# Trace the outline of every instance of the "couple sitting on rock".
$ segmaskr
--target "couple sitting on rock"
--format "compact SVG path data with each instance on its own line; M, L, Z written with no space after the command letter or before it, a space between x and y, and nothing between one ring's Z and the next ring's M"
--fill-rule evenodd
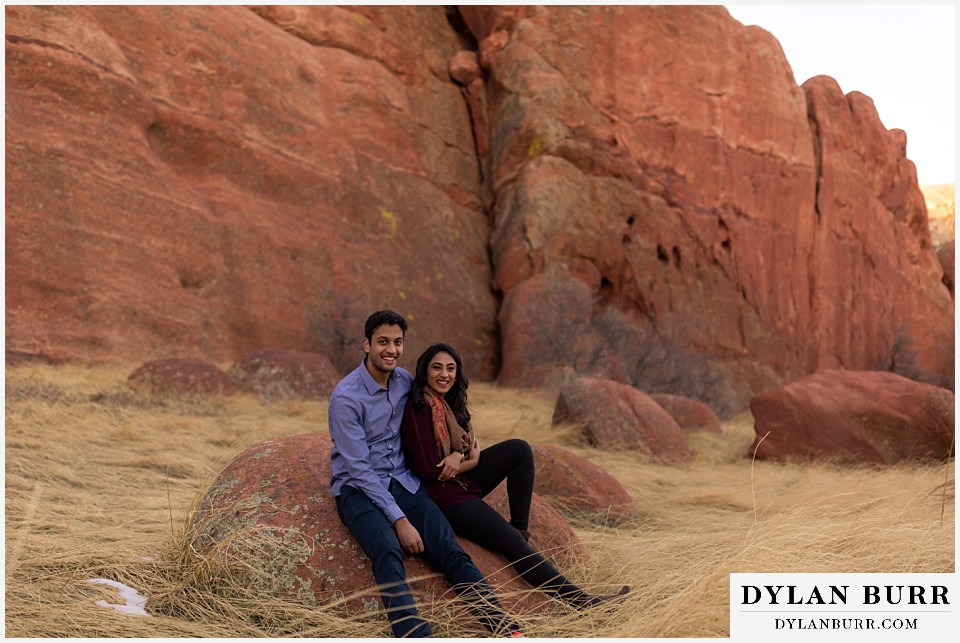
M340 517L370 559L382 600L395 637L424 637L432 634L429 624L419 616L406 579L404 553L421 554L443 576L489 631L506 636L522 636L518 624L503 611L492 589L453 535L459 535L506 557L518 574L532 585L578 609L598 605L614 597L588 594L564 578L554 567L528 545L528 522L534 483L534 459L529 444L514 438L481 450L471 427L466 402L467 379L456 351L443 343L431 346L418 359L415 378L398 366L408 323L394 311L378 311L367 319L364 331L365 360L335 387L329 405L332 474L331 487ZM482 499L506 478L511 519L509 523ZM625 586L617 597L630 590Z

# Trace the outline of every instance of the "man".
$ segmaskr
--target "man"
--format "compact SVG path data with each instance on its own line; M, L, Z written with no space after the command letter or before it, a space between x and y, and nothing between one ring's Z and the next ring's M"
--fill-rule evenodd
M403 409L412 384L412 375L398 366L407 325L403 316L385 309L370 315L365 324L364 361L335 386L329 404L329 429L333 445L331 452L331 492L335 497L339 515L372 562L373 575L380 588L380 594L395 637L425 637L433 635L429 624L419 616L406 579L404 552L424 555L431 566L442 574L488 630L511 636L521 636L517 625L502 610L494 593L470 558L455 539L453 531L442 512L428 497L418 478L407 469L401 445L400 427Z

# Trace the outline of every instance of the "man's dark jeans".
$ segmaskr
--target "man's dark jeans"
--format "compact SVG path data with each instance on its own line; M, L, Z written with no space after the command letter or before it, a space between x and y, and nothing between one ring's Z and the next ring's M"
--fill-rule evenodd
M419 616L407 582L404 561L405 555L392 524L362 491L345 484L336 500L339 516L371 560L374 578L381 587L380 594L395 637L425 637L433 635L429 624ZM496 597L478 569L456 540L452 529L443 513L429 498L422 485L415 495L410 493L392 479L389 490L408 519L420 534L424 544L424 554L430 566L442 574L460 598L465 600L484 626L491 631L508 632L517 629L517 625L503 612Z

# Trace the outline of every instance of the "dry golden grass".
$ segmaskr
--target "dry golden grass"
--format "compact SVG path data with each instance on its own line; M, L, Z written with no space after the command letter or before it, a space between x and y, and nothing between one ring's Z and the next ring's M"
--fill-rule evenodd
M203 489L232 457L248 446L274 437L326 430L326 404L319 402L269 403L245 396L209 401L145 395L126 388L126 369L68 366L21 366L6 371L6 635L18 637L375 637L388 635L383 622L344 618L334 609L315 609L252 597L188 548L185 524ZM581 442L575 427L550 428L554 395L474 384L471 397L477 429L485 445L516 435L535 443L560 445L595 461L622 482L643 515L638 523L609 529L575 520L574 527L591 553L590 561L567 571L574 580L598 592L629 583L634 590L626 602L608 611L569 613L562 609L525 618L525 633L537 637L727 637L729 572L952 572L954 568L954 465L905 465L881 469L753 462L747 455L754 434L749 414L725 423L725 435L690 435L693 458L683 466L660 466L632 453L596 450ZM119 603L115 590L85 582L96 576L120 581L148 595L149 619L95 606L99 598ZM449 637L483 636L456 600L427 606L438 635Z

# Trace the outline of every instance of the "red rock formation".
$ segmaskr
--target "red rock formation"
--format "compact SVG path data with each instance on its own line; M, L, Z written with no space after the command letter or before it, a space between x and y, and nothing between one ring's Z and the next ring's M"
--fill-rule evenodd
M722 433L723 429L720 421L710 408L701 402L682 396L666 394L651 394L650 397L665 410L666 410L682 429L692 431L700 431Z
M648 348L680 347L685 366L717 357L720 388L709 401L722 412L742 407L749 393L824 367L883 368L889 361L900 334L915 341L922 377L944 382L952 371L953 319L951 302L936 273L913 165L905 158L903 133L884 130L870 101L855 93L846 96L820 78L798 88L778 43L762 29L741 27L721 6L536 7L521 18L502 8L470 8L486 66L495 201L491 242L496 282L505 295L500 317L504 352L500 382L538 387L548 371L595 369L595 355L614 354L620 362L607 375L616 377L624 365L630 383L652 391L649 369L637 368ZM528 321L558 314L542 286L526 286L559 263L587 289L561 315L586 343L562 353L516 358L511 353L540 334ZM619 348L616 336L634 335L640 340ZM693 384L670 392L705 396ZM622 330L609 332L610 315L620 316Z
M409 317L408 351L416 352L440 337L457 344L480 377L493 377L496 365L496 311L487 256L487 223L479 197L479 172L468 112L456 83L448 77L448 61L462 46L440 7L266 7L255 11L239 6L6 6L7 344L13 350L59 357L138 362L175 355L225 361L262 346L287 346L328 355L342 372L359 363L363 321L371 311L388 306Z
M321 434L309 434L268 441L254 446L235 457L210 485L192 522L190 537L198 555L207 557L204 564L210 569L233 570L254 593L317 606L365 590L369 591L349 599L342 608L353 614L381 610L369 561L339 518L330 489L329 437ZM549 599L542 592L532 592L502 558L464 539L461 544L496 588L503 605L514 612L541 609ZM545 555L552 556L561 568L587 553L568 524L544 501L535 495L531 515L532 540ZM445 581L418 556L408 556L405 561L412 588L429 613L432 601L454 597Z
M537 469L534 489L538 495L546 499L558 509L612 526L639 518L639 513L629 495L616 479L597 465L563 448L541 445L532 445Z
M755 420L756 439L750 451L761 459L813 459L841 462L892 464L908 459L943 460L952 456L954 436L954 394L948 390L921 383L890 373L825 370L753 398L749 404Z
M605 449L625 449L638 451L666 463L680 463L689 459L690 453L687 441L680 428L670 415L646 394L630 386L611 381L583 377L575 380L561 390L555 408L552 421L554 425L561 423L582 424L584 433L590 443Z
M937 251L937 256L943 269L943 282L950 291L951 297L955 297L955 242L952 240L943 244Z
M326 356L316 353L278 349L250 351L241 357L230 369L230 374L236 384L238 389L272 399L292 398L317 399L328 398L341 377Z
M923 379L945 386L952 386L954 331L952 300L942 282L943 269L930 243L924 198L917 185L915 167L905 157L906 136L901 130L885 131L870 98L856 92L844 96L834 79L820 75L804 83L812 126L817 135L819 175L815 215L818 223L811 238L809 335L817 340L807 344L807 373L830 367L852 370L879 370L888 368L898 345L907 340L915 353L917 374Z
M953 304L926 232L926 211L902 132L885 130L869 98L819 76L798 87L777 40L759 28L744 28L720 6L468 6L457 17L441 6L109 6L14 6L6 8L7 348L17 354L134 362L180 355L222 362L263 346L286 346L327 355L342 373L359 362L362 320L373 310L389 306L409 316L408 353L440 339L457 344L476 375L506 384L558 388L580 373L707 401L721 416L744 407L753 394L823 368L889 369L904 342L915 347L915 377L952 387ZM572 333L566 345L544 335L544 327Z
M172 358L147 362L136 369L128 377L128 381L132 386L144 388L154 393L161 393L195 395L233 395L236 391L233 379L216 366L202 360Z

